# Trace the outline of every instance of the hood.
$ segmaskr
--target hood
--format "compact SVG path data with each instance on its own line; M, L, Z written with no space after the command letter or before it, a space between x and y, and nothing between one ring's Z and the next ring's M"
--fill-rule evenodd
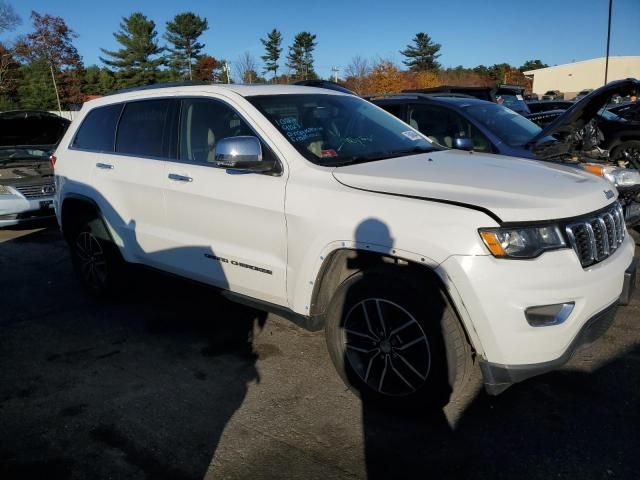
M333 174L337 181L349 187L375 192L416 197L449 203L466 205L482 210L487 210L504 222L541 221L574 217L600 209L611 203L611 194L604 193L613 190L607 181L575 168L546 162L495 155L447 150L335 168Z
M57 115L42 111L11 111L0 113L0 147L27 146L38 146L55 147L62 138L70 123L70 121Z
M640 81L631 78L623 80L613 81L595 90L583 97L569 108L560 116L555 120L542 129L543 130L528 143L535 144L549 136L559 134L570 134L584 127L590 120L594 118L598 111L608 104L612 96L618 94L624 96L640 91Z

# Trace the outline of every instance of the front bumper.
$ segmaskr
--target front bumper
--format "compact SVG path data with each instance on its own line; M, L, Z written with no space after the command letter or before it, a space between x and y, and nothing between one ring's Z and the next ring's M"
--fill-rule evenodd
M555 370L566 364L578 349L589 345L606 333L606 332L614 321L618 303L614 303L589 319L580 330L565 352L559 357L553 360L536 364L526 365L506 365L491 363L480 359L480 367L483 375L485 388L490 395L498 395L512 385L532 377Z
M0 197L0 227L11 226L35 220L53 217L55 214L53 207L53 196L46 196L29 199L16 195L4 195Z
M497 259L491 256L452 256L440 265L439 272L451 293L451 297L464 323L475 350L484 361L494 364L515 366L520 365L544 364L562 357L588 321L611 305L617 303L622 294L625 283L625 273L634 258L635 244L628 234L623 244L607 259L583 270L573 249L565 249L548 252L533 260L511 260ZM567 319L560 324L547 326L532 326L526 321L525 310L530 307L559 304L571 301L575 306Z

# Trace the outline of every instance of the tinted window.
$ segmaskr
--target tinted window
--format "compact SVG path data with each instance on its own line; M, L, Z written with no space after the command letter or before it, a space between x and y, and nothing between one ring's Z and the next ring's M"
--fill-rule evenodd
M409 110L409 120L410 124L435 142L450 148L454 148L454 140L457 138L468 138L472 139L474 146L474 151L491 152L492 148L490 143L486 137L472 124L466 119L454 111L444 108L436 106L421 104L413 104Z
M83 149L108 152L113 152L114 140L116 126L122 107L120 104L96 108L90 111L79 128L74 140L72 146Z
M383 109L389 113L390 113L398 118L402 119L403 115L403 105L401 104L379 104L378 106Z
M203 163L214 162L215 154L215 145L220 139L237 136L255 136L254 132L247 125L231 108L220 102L204 99L189 99L183 101L180 125L181 129L179 152L179 158L186 161Z
M162 157L169 156L169 151L172 138L171 132L172 122L167 121L170 116L170 107L172 103L170 100L150 100L127 103L118 126L116 149L117 153L145 156Z

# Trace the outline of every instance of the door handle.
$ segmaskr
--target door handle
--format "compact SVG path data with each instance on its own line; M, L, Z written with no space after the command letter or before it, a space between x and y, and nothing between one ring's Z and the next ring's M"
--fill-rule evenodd
M101 163L96 163L96 167L102 169L107 169L109 170L114 168L115 167L111 164Z
M192 182L194 178L187 176L181 175L173 173L169 173L168 178L171 180L183 182Z

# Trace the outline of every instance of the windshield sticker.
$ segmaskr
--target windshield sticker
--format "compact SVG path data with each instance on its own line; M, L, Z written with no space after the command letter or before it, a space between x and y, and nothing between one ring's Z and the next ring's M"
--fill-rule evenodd
M522 101L523 99L522 95L517 94L516 97L516 99Z
M321 150L321 157L326 158L337 157L338 155L335 149L327 149L325 150Z
M423 137L416 132L414 131L405 131L401 133L403 135L409 139L413 141L416 141L422 139Z

